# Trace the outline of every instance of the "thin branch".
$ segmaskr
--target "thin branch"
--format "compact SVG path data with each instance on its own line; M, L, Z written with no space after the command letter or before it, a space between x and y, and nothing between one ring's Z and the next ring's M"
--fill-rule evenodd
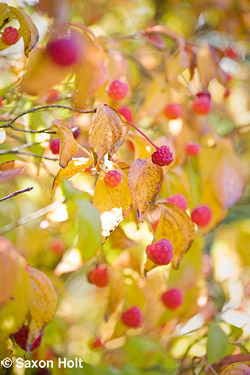
M0 151L0 155L7 154L16 154L30 156L42 159L50 160L54 161L58 161L61 159L48 157L46 156L40 155L33 153L24 151L14 150L6 150L4 151Z
M148 137L139 129L133 124L131 122L127 121L127 123L131 126L137 131L146 139L147 139L150 144L151 142L151 144L156 150L160 148L154 144L153 141L151 141L149 137Z
M16 196L22 193L24 193L32 190L33 188L34 187L30 187L20 190L16 191L13 193L0 199L0 203L1 202Z

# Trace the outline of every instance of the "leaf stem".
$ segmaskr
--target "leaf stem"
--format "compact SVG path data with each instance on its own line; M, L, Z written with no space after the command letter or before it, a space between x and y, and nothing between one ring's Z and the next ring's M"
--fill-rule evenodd
M33 188L34 187L30 187L20 190L16 191L13 193L0 199L0 203L1 202L16 196L22 193L24 193L32 190Z
M147 139L150 144L157 150L159 147L154 144L153 141L151 141L149 137L148 137L140 130L133 124L131 122L127 121L127 123L140 133L145 139Z

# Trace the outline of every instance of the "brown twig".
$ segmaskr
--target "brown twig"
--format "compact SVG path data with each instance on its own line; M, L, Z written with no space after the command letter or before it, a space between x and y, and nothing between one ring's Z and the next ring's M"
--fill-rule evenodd
M24 193L32 190L33 188L34 187L30 187L20 190L16 191L13 193L0 199L0 203L1 202L16 196L22 193Z
M50 160L54 161L58 161L61 159L57 158L53 158L29 152L17 150L6 150L4 151L0 151L0 155L7 154L16 154L30 156L42 159Z

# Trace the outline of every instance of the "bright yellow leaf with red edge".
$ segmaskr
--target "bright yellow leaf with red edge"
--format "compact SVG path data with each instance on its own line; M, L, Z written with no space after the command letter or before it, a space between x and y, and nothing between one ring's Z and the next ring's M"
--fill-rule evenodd
M67 123L63 120L59 119L54 119L51 125L57 128L59 132L60 142L60 151L59 149L60 157L60 164L62 168L66 168L69 162L73 156L78 150L78 145L74 137L72 132L69 128Z
M29 311L31 318L29 326L28 347L33 345L32 344L36 339L44 328L52 319L56 310L57 304L57 296L53 285L49 279L45 274L38 270L32 267L26 267L29 274L30 282L30 288Z
M180 262L185 253L186 253L195 237L194 225L191 219L186 212L177 206L173 204L169 203L160 204L160 216L158 224L155 233L157 241L164 238L169 240L173 246L174 255L172 260L172 264L174 268L178 268Z
M51 194L54 194L55 191L60 184L62 180L64 177L68 179L69 180L81 172L82 172L92 165L94 161L93 160L92 158L80 158L69 161L69 162L66 168L61 168L58 172L56 177L54 180L52 188Z
M128 125L124 118L118 114L115 110L108 106L101 103L97 108L96 116L89 132L89 144L93 149L97 156L99 160L103 160L104 155L109 153L111 154L115 152L122 144L128 131Z
M102 235L106 237L114 230L125 217L133 206L134 202L129 189L128 180L127 174L122 169L116 168L122 176L121 182L115 187L111 187L106 185L104 181L105 173L101 172L98 177L95 189L93 201L94 207L96 207L100 214L102 225Z
M144 159L139 158L133 162L129 170L128 177L128 181L131 193L137 205L138 213L138 218L142 221L144 215L148 207L149 203L160 187L161 182L161 178L160 173L158 169L149 159Z
M15 177L23 172L25 168L25 166L23 162L16 160L12 160L10 161L5 162L1 164L0 165L0 185Z

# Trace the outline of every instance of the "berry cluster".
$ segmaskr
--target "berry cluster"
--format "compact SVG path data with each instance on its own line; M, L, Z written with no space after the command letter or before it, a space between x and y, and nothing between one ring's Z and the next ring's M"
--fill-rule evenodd
M110 84L107 91L108 96L113 100L118 101L123 99L127 96L128 92L128 85L125 83L118 80L115 80L110 83Z
M109 170L105 175L104 179L104 183L109 187L114 188L120 184L122 178L120 172L119 172L115 170Z
M166 265L170 263L173 257L173 247L170 241L166 239L163 239L151 244L146 247L146 251L148 258L158 265Z
M6 45L10 46L14 44L18 41L19 37L19 34L17 29L10 26L5 28L2 34L2 42Z
M157 149L151 156L152 162L157 165L162 166L166 166L170 165L173 161L173 154L169 147L166 145L162 145L162 146L157 148Z

